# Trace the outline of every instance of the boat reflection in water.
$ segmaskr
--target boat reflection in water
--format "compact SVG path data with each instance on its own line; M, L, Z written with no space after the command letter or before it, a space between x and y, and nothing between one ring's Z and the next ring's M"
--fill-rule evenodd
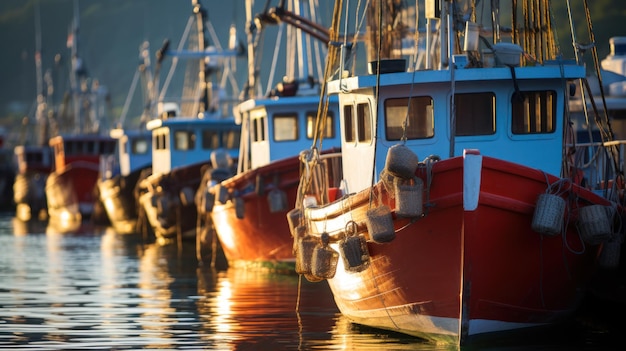
M224 272L207 269L198 269L198 302L199 318L203 323L203 334L213 346L220 350L251 349L267 350L276 349L294 349L298 346L309 349L311 345L302 345L304 341L308 343L314 340L325 340L330 338L328 331L332 328L338 312L328 286L324 284L313 284L303 279L299 288L299 277L295 275L288 275L236 268L231 268Z
M12 217L11 224L13 228L13 232L15 236L27 235L33 233L41 233L45 232L47 225L47 221L35 220L22 220L17 217Z

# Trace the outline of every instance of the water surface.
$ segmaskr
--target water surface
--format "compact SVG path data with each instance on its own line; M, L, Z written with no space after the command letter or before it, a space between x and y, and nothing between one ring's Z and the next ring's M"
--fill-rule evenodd
M139 237L121 236L106 228L83 227L78 234L56 234L43 224L26 224L14 221L11 214L0 214L0 349L52 350L67 349L92 350L158 349L267 350L448 350L457 348L432 343L399 334L352 324L339 314L326 282L311 283L294 275L282 275L227 268L222 263L215 269L198 265L193 244L165 247L150 243L143 243ZM619 334L615 321L585 314L563 329L536 337L512 339L464 348L470 350L523 350L539 348L545 350L591 350L612 348Z

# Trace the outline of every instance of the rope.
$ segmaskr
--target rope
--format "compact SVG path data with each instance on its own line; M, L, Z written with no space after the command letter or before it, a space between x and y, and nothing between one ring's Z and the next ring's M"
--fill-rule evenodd
M134 94L139 77L140 73L138 69L134 75L131 84L128 95L127 96L124 104L119 123L119 127L123 127L129 108L130 103Z
M338 49L335 45L329 45L326 66L324 75L324 79L321 85L320 98L316 116L315 131L310 152L305 154L300 155L301 162L303 163L306 171L302 173L301 179L298 188L296 208L300 206L306 192L310 190L312 169L317 164L319 155L317 151L318 140L320 149L321 149L323 136L325 130L329 101L326 91L326 82L331 78L332 67L337 63ZM338 38L338 30L341 19L342 0L336 0L334 8L332 22L329 32L330 43L337 42ZM307 159L304 158L304 155L308 155Z
M301 296L302 288L301 290L302 284L302 274L299 274L298 277L297 298L296 302L295 311L298 323L299 344L300 347L301 345L303 340L302 339L303 324L299 309L300 305ZM298 347L299 351L302 348Z
M378 127L378 118L380 86L380 76L381 72L380 67L382 47L383 34L382 33L383 18L382 13L383 12L382 3L383 0L379 0L378 23L378 37L377 52L376 65L377 63L376 82L374 96L374 100L376 103L376 110L374 113L376 123L374 123L376 130ZM369 197L369 206L370 208L373 200L373 187L376 176L376 167L372 167L371 182ZM373 164L376 165L376 156L378 147L378 143L374 140L374 155ZM377 138L376 134L375 132L375 138Z
M322 142L325 130L326 130L326 118L328 110L329 100L326 92L327 86L326 82L329 81L332 75L332 68L336 65L339 49L334 45L329 45L326 65L324 75L324 79L321 85L320 98L316 117L315 130L313 141L312 148L319 144L319 148L322 149ZM329 32L329 39L331 43L337 42L339 33L338 29L341 21L341 9L343 5L343 0L338 0L335 3L331 25Z

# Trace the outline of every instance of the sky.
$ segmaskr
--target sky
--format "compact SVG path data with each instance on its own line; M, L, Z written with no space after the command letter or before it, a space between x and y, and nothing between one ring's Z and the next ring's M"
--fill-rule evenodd
M66 45L74 14L79 12L80 30L80 53L91 77L97 80L109 90L112 97L113 118L119 118L139 62L139 47L145 42L150 43L151 61L155 62L155 53L165 39L170 39L172 49L177 47L192 12L192 0L1 0L0 5L0 42L5 47L0 56L0 125L12 130L17 117L34 115L37 92L37 79L35 57L38 39L43 72L50 71L58 102L69 86L69 50ZM246 16L243 0L200 0L208 12L208 18L221 45L226 46L231 24L236 24L238 42L246 44L245 24ZM247 73L245 56L237 60L237 74L242 85ZM142 103L140 89L135 93L131 106L134 114L140 113ZM253 13L261 12L266 1L256 0ZM165 79L170 62L164 62L161 79ZM60 64L56 64L55 57L61 57ZM182 70L178 70L176 76L180 78ZM279 0L271 0L273 7ZM333 2L321 0L322 4Z

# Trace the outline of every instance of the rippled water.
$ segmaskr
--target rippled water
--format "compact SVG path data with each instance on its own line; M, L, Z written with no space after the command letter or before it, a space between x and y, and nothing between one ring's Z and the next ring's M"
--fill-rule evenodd
M45 225L31 225L15 222L10 214L0 215L0 348L38 350L79 349L181 349L248 350L448 350L446 346L435 345L415 338L352 324L339 314L326 283L310 283L295 276L272 274L232 269L199 267L193 245L160 247L153 244L143 244L139 238L120 236L109 230L85 227L79 234L61 235L46 231ZM544 350L605 349L619 340L612 321L603 321L593 317L578 320L570 329L532 341L509 340L499 344L475 346L470 349L490 349L523 350L538 347Z

